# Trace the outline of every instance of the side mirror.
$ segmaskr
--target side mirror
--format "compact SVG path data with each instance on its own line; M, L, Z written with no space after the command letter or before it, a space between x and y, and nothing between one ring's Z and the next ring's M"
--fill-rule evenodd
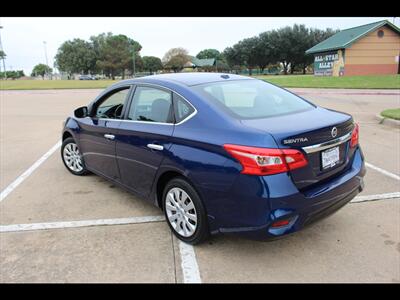
M77 108L74 112L74 116L78 118L84 118L88 116L88 108L85 106Z

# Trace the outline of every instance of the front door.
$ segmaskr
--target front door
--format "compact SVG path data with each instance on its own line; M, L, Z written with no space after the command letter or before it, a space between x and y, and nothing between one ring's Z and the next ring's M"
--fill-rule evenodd
M97 101L92 110L91 117L84 118L81 123L80 144L80 148L86 165L88 169L101 174L111 179L120 181L119 173L115 155L115 140L121 121L120 121L128 95L130 90L130 86L126 86L112 91Z
M171 146L170 138L174 130L173 117L172 92L164 89L147 86L137 86L131 103L129 109L126 114L126 120L123 120L120 125L116 145L116 152L122 183L140 194L147 196L149 193L157 171L166 153Z

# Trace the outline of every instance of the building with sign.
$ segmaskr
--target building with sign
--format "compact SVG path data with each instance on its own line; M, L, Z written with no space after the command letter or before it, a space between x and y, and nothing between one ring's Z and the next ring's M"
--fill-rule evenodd
M363 75L399 74L400 70L399 64L400 46L400 29L389 21L384 20L382 21L342 30L329 38L307 50L306 53L314 55L314 75L321 76L340 76Z

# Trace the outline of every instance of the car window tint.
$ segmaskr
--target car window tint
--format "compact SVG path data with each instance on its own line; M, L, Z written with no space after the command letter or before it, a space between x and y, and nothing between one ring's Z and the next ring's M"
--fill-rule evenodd
M194 112L194 108L188 103L183 98L176 94L174 94L174 106L175 120L177 124L186 118Z
M95 116L98 118L108 118L112 119L121 118L121 115L125 101L129 91L129 87L125 89L121 90L109 96L97 107Z
M215 103L224 110L236 117L245 119L252 118L262 118L280 115L297 112L313 108L311 104L297 96L283 89L259 80L234 80L226 82L219 82L199 85L192 87L207 99Z
M128 114L128 120L144 121L153 122L168 123L172 123L172 113L171 109L172 105L172 101L171 92L165 91L160 89L149 87L137 87L134 94L133 101Z

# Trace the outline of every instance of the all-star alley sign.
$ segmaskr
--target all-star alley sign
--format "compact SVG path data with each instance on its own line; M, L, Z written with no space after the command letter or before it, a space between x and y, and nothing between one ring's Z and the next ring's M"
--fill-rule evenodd
M337 60L338 60L338 54L336 53L329 53L331 54L317 55L316 54L315 58L314 62L316 67L318 67L318 69L331 69L333 66L333 62Z
M333 71L334 62L339 60L339 55L337 51L333 51L335 52L328 52L321 54L316 54L314 60L314 75L331 76Z

